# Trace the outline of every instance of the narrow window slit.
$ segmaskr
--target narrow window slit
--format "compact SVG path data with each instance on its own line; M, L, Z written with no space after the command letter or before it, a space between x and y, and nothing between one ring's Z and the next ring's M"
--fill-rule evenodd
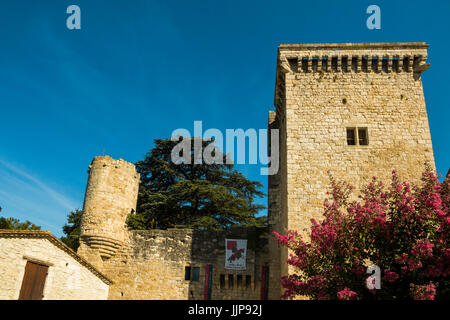
M229 289L232 289L234 286L234 279L233 275L229 274L231 275L228 275L228 285Z
M309 70L308 69L308 58L304 57L306 58L303 58L301 61L303 73L304 71L305 73L311 71Z
M354 128L347 128L347 145L356 145L356 129Z
M358 128L358 137L359 145L368 145L368 139L367 128Z
M358 57L352 57L351 64L351 68L353 72L357 72L357 69Z
M343 72L347 72L348 70L348 57L342 57L342 70Z
M388 57L383 57L382 62L382 71L387 73L388 71Z
M403 65L402 67L403 71L408 72L409 57L405 56L404 58L403 56Z
M372 63L371 70L375 73L377 73L379 70L379 61L378 57L372 57Z
M318 70L318 57L313 57L312 60L312 68L313 70L311 71L317 72Z
M328 70L328 57L322 57L322 70L325 72L329 71Z
M396 56L394 58L393 56L392 68L393 70L391 71L396 72L398 73L399 71L399 58L400 57Z
M192 281L199 281L200 275L200 268L198 267L194 267L192 271L193 271L192 276L191 282Z
M251 275L246 275L246 289L249 289L251 286Z
M368 72L368 58L369 57L366 56L362 57L362 65L361 67L363 72Z
M191 268L190 266L186 266L185 269L185 280L191 280Z
M332 57L331 64L331 71L336 72L337 72L338 66L338 57Z
M242 275L237 275L236 283L236 287L238 288L242 288L242 285L243 279Z
M288 62L290 67L292 71L292 72L297 73L298 71L298 58L288 58Z

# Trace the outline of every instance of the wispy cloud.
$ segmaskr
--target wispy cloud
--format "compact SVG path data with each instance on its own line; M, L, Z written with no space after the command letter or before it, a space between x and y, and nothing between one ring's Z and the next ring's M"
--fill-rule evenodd
M73 210L76 206L74 201L71 200L67 197L50 187L42 181L36 177L8 162L0 159L0 164L14 173L25 180L24 182L31 184L31 187L36 187L40 189L50 196L53 200L60 204L63 207L68 210Z
M17 218L21 220L28 220L36 224L58 236L61 236L61 228L65 222L66 216L69 211L79 208L79 204L68 196L62 193L57 186L52 186L47 182L17 165L0 158L0 204L4 209L1 215Z
M39 203L32 199L28 198L27 199L13 191L8 191L0 190L0 198L2 201L1 206L6 205L2 202L6 201L7 211L4 215L8 217L18 218L21 221L28 220L35 224L40 226L44 229L51 229L56 235L60 230L62 225L57 225L48 221L54 220L48 217L55 211L51 206L51 204L47 205ZM55 216L58 216L57 211Z

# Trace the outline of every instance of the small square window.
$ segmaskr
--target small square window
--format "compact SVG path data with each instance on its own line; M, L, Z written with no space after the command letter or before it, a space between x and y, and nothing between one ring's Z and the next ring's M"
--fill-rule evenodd
M368 135L367 128L358 128L358 139L359 145L368 145Z
M185 269L185 280L192 281L199 281L200 273L200 268L198 267L186 266Z
M347 128L347 145L356 145L356 129L354 128Z
M365 127L358 128L354 127L352 128L346 128L347 141L347 145L357 145L364 146L368 145L368 127L363 128Z

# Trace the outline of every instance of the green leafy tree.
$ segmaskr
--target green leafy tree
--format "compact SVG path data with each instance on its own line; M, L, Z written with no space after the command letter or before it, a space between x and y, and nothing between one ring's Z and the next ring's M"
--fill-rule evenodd
M154 148L145 155L145 159L136 163L137 170L141 175L137 209L137 213L129 216L128 221L129 227L133 229L161 229L183 227L216 230L227 229L235 225L244 226L263 226L266 222L266 217L255 217L264 206L254 203L255 197L261 197L265 194L260 191L261 183L248 180L231 165L225 164L226 156L222 154L224 164L194 164L194 160L189 164L176 164L171 161L171 151L178 142L167 139L156 139ZM202 140L202 151L211 144L213 140ZM194 159L194 151L191 149L191 159Z
M27 220L25 222L21 222L19 221L21 220L10 217L11 218L0 217L0 229L19 230L39 230L42 228L41 227L34 224ZM2 207L0 207L0 212L2 211Z
M21 222L19 221L21 220L10 217L11 218L0 217L0 229L21 230L39 230L42 228L41 227L34 224L27 220L25 222Z
M82 214L82 210L77 209L69 213L67 217L67 223L63 227L63 232L66 236L61 237L61 242L62 241L68 246L75 251L77 251L79 244L80 230Z

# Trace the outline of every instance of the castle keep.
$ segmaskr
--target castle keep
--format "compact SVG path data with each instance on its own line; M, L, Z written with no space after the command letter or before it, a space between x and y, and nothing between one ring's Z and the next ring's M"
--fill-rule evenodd
M311 217L320 220L322 213L322 205L329 187L328 170L337 180L346 180L359 190L373 175L390 182L392 169L396 169L402 179L417 183L426 162L435 170L431 139L422 85L420 74L430 66L426 63L428 45L424 43L348 43L344 44L303 44L281 45L278 50L275 98L276 113L269 114L269 127L280 129L280 169L277 175L269 176L269 219L274 231L283 232L289 229L305 234L309 230ZM281 254L281 274L287 274L287 266L284 262L287 257L287 250L278 251L272 246L272 252Z
M112 281L109 291L109 299L204 299L205 278L211 279L210 298L215 299L279 299L281 292L280 277L288 272L286 263L287 251L279 247L271 235L272 230L285 233L289 228L307 234L311 217L320 220L324 201L329 185L328 171L337 179L348 181L359 189L374 175L389 182L392 169L397 169L401 178L415 183L427 162L434 170L434 159L420 74L427 69L427 45L423 43L379 43L349 44L317 44L281 45L278 50L275 93L275 112L269 113L269 128L279 130L280 169L276 175L269 177L269 230L234 230L227 232L217 232L179 229L135 231L125 229L127 215L135 213L139 179L139 175L132 164L105 156L95 158L90 166L84 206L79 253ZM246 270L225 270L225 239L244 239L248 241Z

